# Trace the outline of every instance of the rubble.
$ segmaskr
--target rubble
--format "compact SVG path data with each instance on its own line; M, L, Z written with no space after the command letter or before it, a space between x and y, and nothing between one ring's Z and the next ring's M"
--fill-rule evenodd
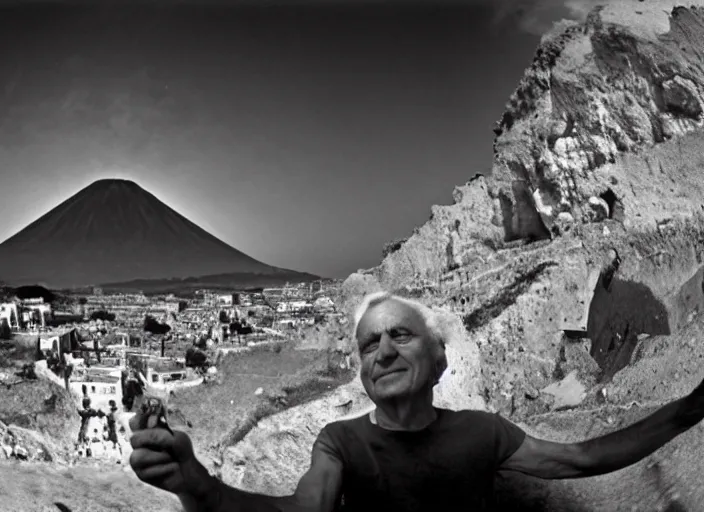
M61 459L61 448L54 443L35 431L26 429L15 425L6 425L0 421L0 455L7 459L30 462L53 462Z

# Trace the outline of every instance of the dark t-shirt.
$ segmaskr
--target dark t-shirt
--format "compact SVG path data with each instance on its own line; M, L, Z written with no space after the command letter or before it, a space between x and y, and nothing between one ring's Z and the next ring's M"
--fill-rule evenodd
M500 465L517 450L525 438L525 433L517 426L498 415L482 411L437 409L437 420L423 430L410 432L386 430L372 423L367 415L357 418L330 423L323 428L316 442L319 447L341 460L343 465L342 510L346 512L371 512L375 510L413 512L442 510L444 512L493 510L493 485L495 474Z

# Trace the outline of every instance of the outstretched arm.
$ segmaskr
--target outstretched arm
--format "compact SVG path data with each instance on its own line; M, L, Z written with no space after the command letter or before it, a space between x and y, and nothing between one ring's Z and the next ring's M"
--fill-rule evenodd
M242 491L226 485L208 474L202 467L204 487L198 495L178 495L186 512L232 512L236 511L259 512L333 512L339 505L342 480L342 465L338 458L321 443L316 442L312 452L312 462L310 468L301 479L294 494L290 496L274 497Z
M704 380L690 395L665 405L649 416L630 426L612 433L579 443L557 443L533 438L528 435L518 450L501 465L500 470L513 470L541 478L550 479L576 478L593 476L612 472L634 464L651 454L677 436L683 433L704 419Z
M342 486L342 463L326 430L322 431L313 445L311 467L300 481L294 494L286 497L274 497L242 491L226 485L211 475L195 456L190 438L183 432L162 428L140 428L141 420L139 415L130 420L130 426L134 431L129 441L134 449L130 457L130 464L139 478L146 483L173 493L178 496L186 512L275 512L333 512L339 502Z

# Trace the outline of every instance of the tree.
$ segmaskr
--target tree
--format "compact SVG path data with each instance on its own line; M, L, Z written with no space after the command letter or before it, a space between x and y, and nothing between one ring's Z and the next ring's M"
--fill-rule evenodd
M0 302L7 302L11 300L11 299L14 295L14 289L11 288L3 285L0 285Z
M185 356L186 362L186 366L191 367L204 367L207 363L207 354L195 347L191 347L187 349Z
M109 321L111 322L115 320L115 315L114 313L110 313L104 310L99 310L93 312L90 317L91 320L96 320Z
M5 340L11 340L12 338L12 331L6 319L3 319L0 323L0 339Z
M147 315L145 318L144 327L144 331L149 332L156 335L164 335L168 333L171 329L169 325L158 322L153 316Z
M16 288L14 291L18 298L22 300L34 298L42 298L45 303L52 303L58 298L57 294L42 286L36 285L29 285Z
M231 333L239 335L244 335L251 334L253 331L252 327L246 324L244 320L240 321L235 321L230 324L230 329Z
M129 347L137 347L141 345L141 338L133 334L129 334Z

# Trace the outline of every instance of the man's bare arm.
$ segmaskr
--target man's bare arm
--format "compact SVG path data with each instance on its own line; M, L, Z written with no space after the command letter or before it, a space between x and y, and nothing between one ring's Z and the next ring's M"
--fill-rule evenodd
M690 396L674 401L662 407L644 419L628 427L594 439L583 442L578 445L584 454L584 476L589 476L607 473L629 466L643 459L679 435L688 430L699 422L704 417L698 409L689 406Z
M204 467L203 480L206 484L199 496L184 495L179 497L186 512L235 512L239 511L256 512L333 512L339 504L342 485L342 464L337 457L323 446L317 443L313 447L311 466L301 479L294 494L290 496L276 497L246 492L226 485L208 474Z
M499 470L512 470L546 479L559 479L588 477L612 472L629 466L643 459L674 438L698 423L704 416L700 402L702 398L696 394L702 391L701 385L694 393L684 398L671 402L644 419L630 426L612 433L579 443L558 443L537 439L527 436L520 448L502 464Z
M500 466L499 470L517 471L532 476L548 479L575 478L581 476L581 465L579 461L583 454L577 444L558 443L539 439L526 435L525 439L517 451Z

